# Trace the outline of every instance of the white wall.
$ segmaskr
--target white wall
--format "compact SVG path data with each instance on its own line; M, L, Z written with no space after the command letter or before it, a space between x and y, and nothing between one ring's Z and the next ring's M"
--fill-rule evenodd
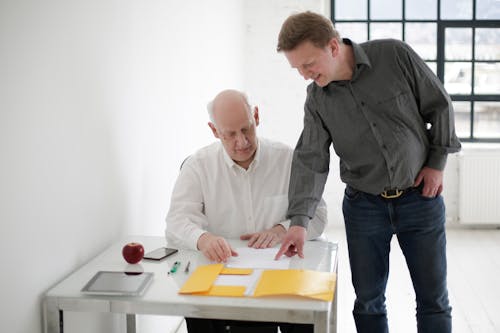
M243 89L241 2L231 0L203 1L115 1L111 0L61 1L12 0L0 2L0 246L2 273L0 277L0 319L2 332L31 333L41 332L41 295L54 284L124 234L139 233L162 235L170 194L181 160L196 148L212 140L206 122L205 104L217 91L229 86ZM86 332L116 332L123 324L115 318L103 318L100 323L69 316L74 327Z

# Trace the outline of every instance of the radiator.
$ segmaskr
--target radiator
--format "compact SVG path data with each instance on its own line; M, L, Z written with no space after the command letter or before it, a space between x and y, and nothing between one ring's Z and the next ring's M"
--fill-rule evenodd
M462 224L500 224L500 155L497 151L486 151L469 152L463 153L458 156L459 187L458 190L458 221Z

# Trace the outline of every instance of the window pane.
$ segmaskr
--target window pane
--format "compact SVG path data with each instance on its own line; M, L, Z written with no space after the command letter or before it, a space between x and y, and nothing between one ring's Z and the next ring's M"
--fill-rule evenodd
M472 0L441 0L441 19L472 19Z
M367 0L356 0L344 1L337 0L335 3L335 20L345 20L362 19L367 20Z
M435 60L437 56L437 29L435 23L407 23L405 31L405 40L423 59L430 60Z
M472 28L449 28L445 30L445 60L472 60Z
M405 15L406 19L437 19L437 0L406 0Z
M371 23L370 28L370 39L393 38L397 39L402 40L402 23Z
M493 19L497 20L500 19L500 1L496 0L477 0L476 11L476 15L477 19Z
M444 74L445 88L449 94L471 94L471 69L472 67L470 62L457 62L451 63L447 62L449 63L445 63L445 72Z
M500 29L496 28L476 28L475 40L476 46L475 52L475 56L476 60L500 60Z
M495 63L475 63L475 80L474 84L475 94L496 94L500 95L500 61Z
M500 138L500 102L476 102L474 106L474 137L479 138Z
M367 23L338 23L334 25L342 38L348 38L357 43L363 42L367 40Z
M470 122L471 102L460 102L454 101L453 103L455 119L455 128L457 136L461 138L466 138L470 137Z
M437 64L436 62L426 61L427 66L431 69L433 73L437 76Z
M402 0L370 0L370 11L371 19L377 20L378 19L402 19Z

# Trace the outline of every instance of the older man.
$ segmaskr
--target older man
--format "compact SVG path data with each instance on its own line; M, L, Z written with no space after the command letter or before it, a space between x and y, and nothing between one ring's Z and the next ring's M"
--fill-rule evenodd
M219 262L223 262L236 253L227 240L237 238L248 241L248 246L256 248L265 248L274 246L282 241L290 222L286 218L288 202L288 188L293 150L284 144L257 137L256 128L259 123L258 107L251 108L244 93L233 90L225 90L218 94L208 107L210 119L209 126L213 134L219 141L201 149L187 159L182 167L172 195L171 205L167 218L166 236L170 245L200 250L208 259ZM296 325L281 323L269 323L229 322L186 318L188 332L227 332L224 327L231 326L230 332L248 332L250 326L259 325L258 332L276 332L279 324L281 332L312 332L312 325ZM327 220L326 205L322 200L307 229L308 239L316 238L322 234Z

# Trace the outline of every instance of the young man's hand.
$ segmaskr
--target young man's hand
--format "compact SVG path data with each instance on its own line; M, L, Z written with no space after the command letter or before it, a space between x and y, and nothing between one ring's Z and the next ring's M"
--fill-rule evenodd
M414 187L418 187L423 180L424 186L422 190L422 196L429 197L435 197L442 193L443 187L443 171L442 171L428 167L423 167L417 176L416 181L415 179Z
M306 228L299 226L291 226L286 234L281 246L278 252L275 257L275 260L277 260L284 254L289 257L293 257L297 253L300 258L304 258L303 249L306 237Z
M206 256L209 260L217 262L225 262L232 256L238 256L237 252L231 247L227 240L222 237L214 235L208 232L206 232L199 237L197 244L198 249Z
M285 227L279 224L267 230L260 232L249 234L245 234L239 237L242 240L248 240L248 247L257 248L268 248L273 247L277 244L281 242L284 238L286 231Z

